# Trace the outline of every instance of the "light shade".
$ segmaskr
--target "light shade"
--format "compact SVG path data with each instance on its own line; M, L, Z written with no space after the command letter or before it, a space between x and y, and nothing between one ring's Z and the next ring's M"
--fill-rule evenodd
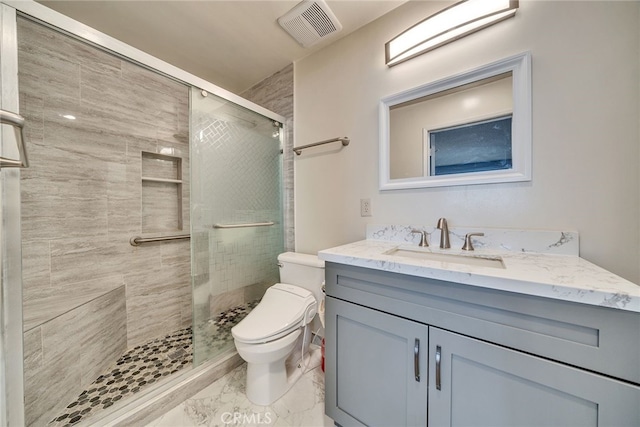
M386 64L392 66L467 35L515 15L518 5L518 0L464 0L429 17L413 26L385 44Z

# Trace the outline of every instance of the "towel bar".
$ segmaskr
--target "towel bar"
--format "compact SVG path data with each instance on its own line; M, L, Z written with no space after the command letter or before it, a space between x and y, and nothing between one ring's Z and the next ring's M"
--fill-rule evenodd
M326 144L334 142L341 142L342 146L346 146L350 144L350 139L347 137L338 137L306 145L297 147L294 147L293 150L297 155L300 155L302 150L308 148Z

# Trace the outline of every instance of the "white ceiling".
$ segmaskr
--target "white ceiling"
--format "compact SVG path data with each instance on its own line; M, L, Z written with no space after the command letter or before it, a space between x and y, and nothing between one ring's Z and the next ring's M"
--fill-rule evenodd
M107 0L61 1L37 0L42 4L232 92L240 93L291 63L320 49L376 19L402 4L407 0L342 0L326 1L344 28L341 32L307 49L303 48L278 25L277 19L298 4L300 0L273 0L253 1L237 0L119 1Z

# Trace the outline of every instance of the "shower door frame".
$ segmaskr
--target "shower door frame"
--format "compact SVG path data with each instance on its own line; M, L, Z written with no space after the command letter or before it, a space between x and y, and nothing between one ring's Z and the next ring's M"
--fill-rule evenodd
M20 207L21 203L20 186L20 168L2 168L0 172L0 253L1 260L0 299L0 425L13 426L24 425L23 338L22 293L21 226ZM18 88L18 67L16 11L0 3L0 109L19 113ZM9 142L3 133L0 138L0 154L10 158L15 148L9 145L15 143L11 138Z
M1 89L0 107L18 113L18 93L17 20L18 14L46 25L143 67L189 86L194 86L276 121L286 127L286 118L207 81L44 6L34 1L16 0L0 0L0 45ZM15 426L24 426L24 408L22 300L22 271L20 224L20 175L18 169L2 170L0 197L9 197L10 210L3 204L0 208L1 219L5 222L5 228L0 231L1 254L12 262L2 266L2 280L0 292L0 425ZM200 371L193 375L201 375Z

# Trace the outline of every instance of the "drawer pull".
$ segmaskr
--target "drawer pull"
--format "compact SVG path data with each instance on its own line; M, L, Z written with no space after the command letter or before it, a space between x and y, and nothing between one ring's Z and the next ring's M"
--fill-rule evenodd
M415 381L420 382L420 375L419 360L420 344L420 340L416 338L415 340L414 347L414 369Z
M436 388L437 390L441 390L441 346L436 346L435 359L435 382Z

